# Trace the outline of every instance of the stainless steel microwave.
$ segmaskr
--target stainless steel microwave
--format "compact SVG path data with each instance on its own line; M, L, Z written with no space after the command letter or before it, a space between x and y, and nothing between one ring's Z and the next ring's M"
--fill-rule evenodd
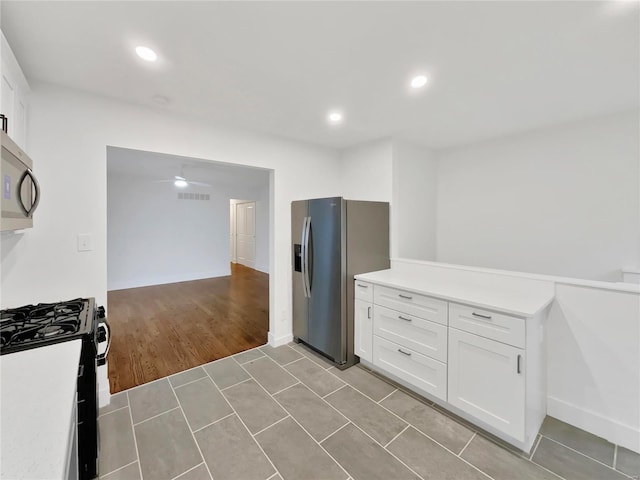
M0 199L1 216L0 221L0 231L15 230L33 227L33 214L37 207L40 197L40 190L37 180L33 173L33 162L8 136L4 131L0 130L1 157L0 180L2 184L2 192Z

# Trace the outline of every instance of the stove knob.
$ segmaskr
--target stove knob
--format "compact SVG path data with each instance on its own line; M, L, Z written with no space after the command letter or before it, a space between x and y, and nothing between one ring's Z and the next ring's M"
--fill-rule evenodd
M97 312L98 318L105 318L106 314L105 315L105 310L103 306L99 306L97 309Z
M97 336L98 342L101 343L107 341L107 337L106 332L103 327L98 330Z

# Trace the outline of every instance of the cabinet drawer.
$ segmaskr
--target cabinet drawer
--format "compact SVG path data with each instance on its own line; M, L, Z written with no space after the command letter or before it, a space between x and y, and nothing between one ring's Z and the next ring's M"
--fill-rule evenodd
M369 302L373 302L373 285L369 283L360 281L355 279L354 288L354 295L355 299L363 300Z
M520 348L525 348L525 320L503 314L452 303L449 304L449 325L463 331L472 333L510 345Z
M447 362L447 327L443 325L411 315L398 312L379 305L375 309L374 313L373 328L374 334L396 343L402 346L445 363Z
M446 401L447 395L447 368L445 364L380 337L373 335L373 364L417 388Z
M401 290L377 285L374 294L374 303L387 307L400 312L406 313L444 325L447 325L447 302L422 295Z

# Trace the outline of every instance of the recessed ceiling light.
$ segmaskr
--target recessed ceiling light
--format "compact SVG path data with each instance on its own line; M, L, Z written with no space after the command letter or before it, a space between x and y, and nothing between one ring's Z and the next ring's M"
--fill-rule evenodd
M411 81L411 87L415 89L424 87L426 85L427 81L427 77L423 75L421 75L414 77Z
M342 122L343 120L343 115L341 112L337 111L333 111L328 114L328 121L333 124L338 124Z
M137 55L141 58L146 61L153 62L157 60L157 56L156 52L149 48L144 46L138 46L135 50Z

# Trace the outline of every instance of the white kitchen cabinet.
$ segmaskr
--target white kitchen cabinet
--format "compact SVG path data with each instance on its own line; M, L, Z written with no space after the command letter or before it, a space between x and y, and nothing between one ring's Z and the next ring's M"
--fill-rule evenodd
M1 41L2 57L1 61L0 90L0 113L4 114L8 120L8 134L17 145L26 151L27 129L28 97L30 93L30 89L25 77L3 33Z
M448 403L468 413L520 441L524 441L525 431L525 352L521 349L450 327L449 332L448 393Z
M459 285L453 284L446 279L438 284L431 278L423 283L427 288L418 288L412 284L421 282L416 276L405 276L392 270L356 275L356 285L363 285L355 293L356 315L356 331L355 350L364 365L384 375L523 450L530 451L546 413L546 383L544 363L543 322L552 294L545 292L532 308L529 296L510 292L495 292L472 283ZM369 306L374 313L371 325Z
M362 360L372 362L373 327L373 307L372 303L356 298L354 301L354 354L358 356Z

